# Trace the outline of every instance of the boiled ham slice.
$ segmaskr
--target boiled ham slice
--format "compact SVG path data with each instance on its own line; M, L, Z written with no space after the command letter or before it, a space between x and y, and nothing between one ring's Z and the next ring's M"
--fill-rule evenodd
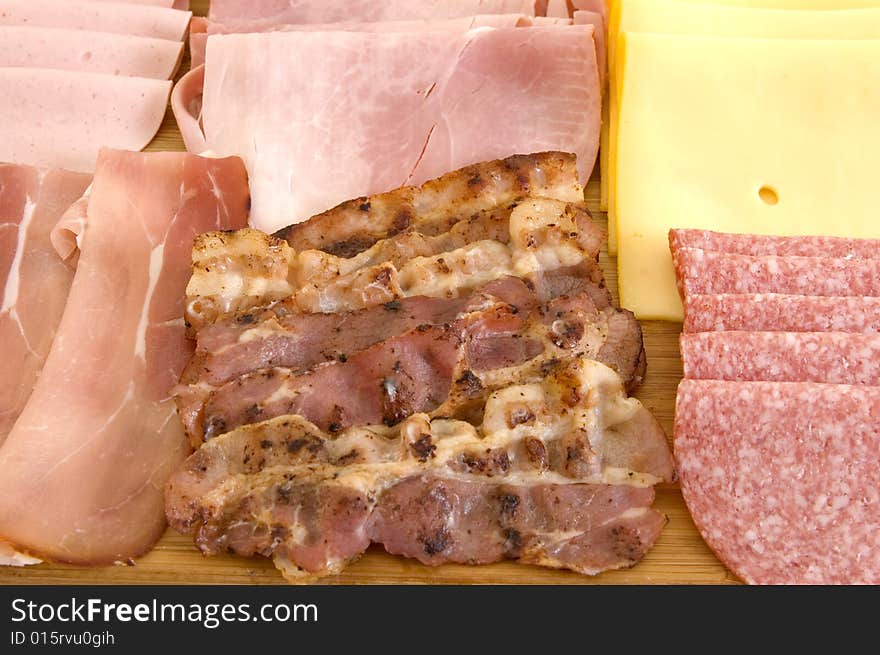
M0 26L0 67L22 67L45 68L167 80L174 76L182 55L183 43L169 40L92 31L22 26Z
M190 251L195 234L209 230L242 228L247 216L248 189L244 168L238 159L207 159L183 153L137 153L103 150L99 158L89 202L87 224L77 270L58 333L32 396L0 451L0 540L15 544L18 551L34 556L82 564L124 562L148 550L164 529L162 488L167 478L188 453L185 439L169 393L192 351L182 320L184 291L190 272Z
M373 0L212 0L208 17L214 21L232 24L257 26L271 24L300 23L314 24L352 21L373 22L416 19L429 20L488 14L517 14L535 15L535 0L384 0L380 2Z
M50 241L50 233L65 209L81 195L90 182L90 175L60 170L43 170L27 166L0 164L0 346L5 372L0 378L0 446L3 443L31 393L47 356L64 309L74 270L56 254Z
M209 38L203 101L204 143L196 145L223 155L240 154L248 167L253 197L252 225L269 232L319 213L349 198L419 184L452 169L521 152L557 150L576 152L581 181L589 179L598 149L600 95L592 26L550 26L507 29L480 28L461 34L434 31L398 33L313 32L215 35ZM177 116L184 134L199 130L195 116ZM303 62L320 62L320 75Z
M0 14L0 25L17 25L98 31L160 38L175 41L182 41L192 13L156 6L75 0L4 0Z
M82 172L92 172L100 146L106 146L140 150L150 142L161 124L172 82L151 79L33 68L0 68L0 160L45 167L59 167Z
M191 63L194 68L204 63L207 38L213 34L225 34L247 32L292 31L323 31L386 32L410 32L433 31L463 32L480 27L527 27L538 23L542 19L521 14L485 14L446 19L426 20L393 20L377 22L350 21L322 24L268 24L249 26L239 24L238 26L214 22L201 18L194 18L191 26L190 39ZM555 24L558 19L553 19L551 24Z

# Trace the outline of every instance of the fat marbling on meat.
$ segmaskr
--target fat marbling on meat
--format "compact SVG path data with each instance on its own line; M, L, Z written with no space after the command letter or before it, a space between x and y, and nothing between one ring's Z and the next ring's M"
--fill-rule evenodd
M241 554L273 556L286 576L305 578L337 573L375 540L391 552L418 558L427 565L448 562L486 563L506 558L587 573L633 565L653 543L666 520L651 507L654 483L673 478L672 462L664 433L649 412L635 399L627 398L618 375L600 363L579 358L560 365L540 382L503 388L489 396L481 425L415 414L397 427L355 427L333 437L299 416L286 416L235 430L203 445L169 482L165 503L170 524L181 531L192 533L204 553L231 551Z
M106 149L101 151L88 205L88 218L77 268L63 317L37 385L0 452L0 538L28 555L80 564L106 564L126 561L147 551L165 530L161 493L166 479L187 455L187 444L169 393L192 351L181 318L193 237L204 230L240 228L246 222L248 195L246 174L239 159L205 159L182 153L133 153Z
M90 183L90 175L60 170L49 170L20 165L0 164L0 334L5 372L0 381L0 447L5 440L28 399L41 371L63 313L74 272L73 263L63 261L56 253L50 240L50 234L65 210L79 198Z

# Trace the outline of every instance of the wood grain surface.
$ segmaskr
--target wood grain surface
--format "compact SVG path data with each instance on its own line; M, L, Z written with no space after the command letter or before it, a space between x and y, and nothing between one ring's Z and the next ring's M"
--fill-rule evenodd
M388 555L376 546L341 575L323 580L326 584L726 584L738 582L714 556L699 536L676 485L665 485L657 488L656 507L668 516L669 521L655 546L641 563L629 570L608 572L595 577L514 564L509 562L483 566L446 565L434 568L413 561ZM285 584L284 579L268 559L225 556L203 557L193 545L191 538L180 535L169 529L152 552L129 566L84 568L48 563L26 568L0 567L0 584ZM679 324L647 322L643 324L649 371L637 396L657 417L671 439L676 387L682 375L678 346ZM169 108L159 133L147 150L183 150L183 143ZM607 217L598 210L598 171L587 187L587 202L596 219L604 223ZM610 288L617 294L616 262L603 249L601 260ZM197 0L192 3L195 14L206 14L207 0Z

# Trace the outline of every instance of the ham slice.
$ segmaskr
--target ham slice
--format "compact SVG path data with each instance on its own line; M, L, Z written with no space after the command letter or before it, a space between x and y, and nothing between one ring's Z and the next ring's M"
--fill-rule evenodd
M137 153L103 150L99 158L88 208L88 220L77 270L58 332L34 392L0 451L0 538L28 555L81 564L102 564L128 560L147 551L164 530L162 486L187 453L186 441L169 393L192 352L182 321L184 291L190 271L190 251L195 234L209 230L240 228L246 221L248 195L244 168L238 159L206 159L182 153Z
M411 32L434 31L463 32L480 27L527 27L537 24L542 19L521 14L484 14L480 15L436 20L394 20L378 22L347 21L338 23L314 24L271 24L257 25L216 23L202 18L193 18L190 36L190 44L192 67L194 68L204 63L207 38L213 34L247 33L277 31L330 31L375 32Z
M169 40L92 31L22 26L1 26L0 31L0 67L22 67L45 68L167 80L174 76L182 55L183 43Z
M605 85L607 76L607 59L605 25L602 15L596 12L579 10L574 13L573 22L576 25L592 25L594 28L594 36L600 80L603 90Z
M161 124L172 82L151 79L33 68L0 68L0 160L37 166L59 167L82 172L92 172L100 146L140 150L150 142Z
M223 155L240 154L248 167L253 197L252 225L267 232L308 218L349 198L419 184L452 169L521 152L560 150L576 153L581 181L589 178L598 151L600 91L591 25L504 29L478 29L459 34L432 31L415 33L293 32L217 35L209 38L203 102L204 143L196 145ZM196 117L177 114L183 134L197 132ZM304 62L320 62L322 74L316 77Z
M384 0L380 2L371 0L212 0L208 17L213 21L254 27L292 23L318 24L351 21L372 22L419 19L425 20L451 18L484 14L517 14L535 15L535 0Z
M47 356L64 309L74 270L57 256L50 241L50 232L67 206L75 201L89 184L90 176L61 170L42 170L27 166L0 164L0 341L5 372L0 378L0 445L2 445L29 397Z
M156 6L75 0L4 0L3 9L0 13L0 25L17 25L98 31L159 38L181 42L186 32L192 13Z

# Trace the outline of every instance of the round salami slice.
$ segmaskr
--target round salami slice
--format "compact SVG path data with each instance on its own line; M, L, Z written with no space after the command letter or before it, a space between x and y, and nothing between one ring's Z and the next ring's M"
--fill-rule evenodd
M880 388L808 383L741 382L684 380L678 388L675 430L675 456L685 501L702 536L723 563L746 582L756 584L880 584L880 466Z
M718 294L714 295L691 295L686 299L683 331L689 333L709 331L738 330L760 331L771 330L794 332L817 332L834 331L856 333L880 333L880 297L848 297L771 294Z

